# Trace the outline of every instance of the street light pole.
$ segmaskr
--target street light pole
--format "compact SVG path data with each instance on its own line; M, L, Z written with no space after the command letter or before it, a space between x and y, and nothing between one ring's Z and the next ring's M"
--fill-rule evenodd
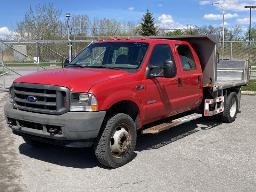
M256 6L246 6L243 8L249 8L250 12L250 16L249 23L250 21L249 26L249 44L251 44L251 25L252 21L251 16L252 18L252 11L251 13L252 9L256 8Z
M222 8L222 16L223 14L222 18L223 22L222 20L222 59L224 59L224 49L225 35L225 14L223 6Z
M68 45L69 49L68 54L68 59L70 63L72 59L72 45L70 37L70 32L71 34L70 27L70 23L69 23L71 15L70 13L66 13L67 23L68 37Z
M222 9L222 60L224 57L224 50L225 36L225 13L224 8L221 2L213 2L212 5L220 5L220 6Z

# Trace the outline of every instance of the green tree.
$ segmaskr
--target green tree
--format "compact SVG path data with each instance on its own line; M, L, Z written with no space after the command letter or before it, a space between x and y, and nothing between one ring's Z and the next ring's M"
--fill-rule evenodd
M171 31L167 32L165 35L169 36L173 36L188 35L197 35L198 33L198 29L196 28L189 28L185 29L178 29Z
M251 28L251 33L250 31L251 36L251 40L254 41L256 41L256 28ZM245 35L245 37L248 41L249 40L249 28Z
M183 31L180 29L175 29L177 30L167 32L166 35L169 36L175 36L184 35L185 33L185 31Z
M139 34L143 36L152 36L157 35L157 28L155 26L153 15L148 9L143 17L140 28Z

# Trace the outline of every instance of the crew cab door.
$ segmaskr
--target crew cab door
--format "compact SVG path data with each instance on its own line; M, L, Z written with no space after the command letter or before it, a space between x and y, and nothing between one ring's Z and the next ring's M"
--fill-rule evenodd
M199 106L202 100L203 96L202 87L203 87L203 83L202 81L203 77L199 59L197 55L191 46L186 42L180 42L175 45L175 47L176 51L175 51L178 63L181 67L181 71L180 75L178 79L180 89L181 88L182 88L183 94L183 100L182 104L185 111L192 109L193 109Z
M177 73L175 77L169 78L163 77L163 68L156 68L149 71L157 76L148 78L144 82L146 90L145 88L144 107L144 123L149 123L169 116L173 113L178 113L179 105L183 102L179 99L183 97L183 93L182 88L178 87L178 72L179 70L177 65ZM151 53L148 64L147 69L148 70L157 66L162 67L167 60L172 61L176 65L173 55L173 51L174 47L169 44L155 44Z

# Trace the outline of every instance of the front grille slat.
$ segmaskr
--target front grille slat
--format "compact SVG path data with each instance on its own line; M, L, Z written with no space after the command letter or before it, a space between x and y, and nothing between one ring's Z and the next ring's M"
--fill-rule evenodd
M20 110L29 111L38 113L57 114L61 114L65 113L68 109L69 99L69 91L67 88L55 86L47 85L36 84L20 83L14 83L13 90L14 88L14 97L15 107L19 109ZM32 101L31 99L32 96Z
M15 90L14 91L15 94L26 95L32 95L41 97L56 98L56 94L48 94L42 93L28 92Z
M30 102L25 99L20 99L16 97L15 96L14 101L28 104L40 105L51 106L56 106L56 102L42 102L38 101L35 103Z

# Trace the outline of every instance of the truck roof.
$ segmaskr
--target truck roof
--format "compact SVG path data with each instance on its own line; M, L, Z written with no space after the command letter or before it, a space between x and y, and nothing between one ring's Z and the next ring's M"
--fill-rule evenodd
M104 39L96 41L98 42L118 42L116 41L125 42L144 42L148 43L155 42L160 42L168 40L175 41L185 41L189 42L198 41L206 41L210 42L214 44L217 44L217 40L214 36L198 35L183 35L181 36L152 36L144 37L140 36L130 37L114 37L110 39Z
M97 40L96 42L100 43L103 42L134 42L149 43L154 43L166 41L168 39L159 39L153 38L155 39L151 38L153 39L147 38L136 38L132 37L134 38L113 38L109 39ZM172 40L176 42L179 40Z
M196 40L200 40L209 41L215 44L219 43L218 42L217 38L215 36L199 35L183 35L179 36L172 36L168 37L164 36L154 37L156 39L162 39L177 40L191 41Z

